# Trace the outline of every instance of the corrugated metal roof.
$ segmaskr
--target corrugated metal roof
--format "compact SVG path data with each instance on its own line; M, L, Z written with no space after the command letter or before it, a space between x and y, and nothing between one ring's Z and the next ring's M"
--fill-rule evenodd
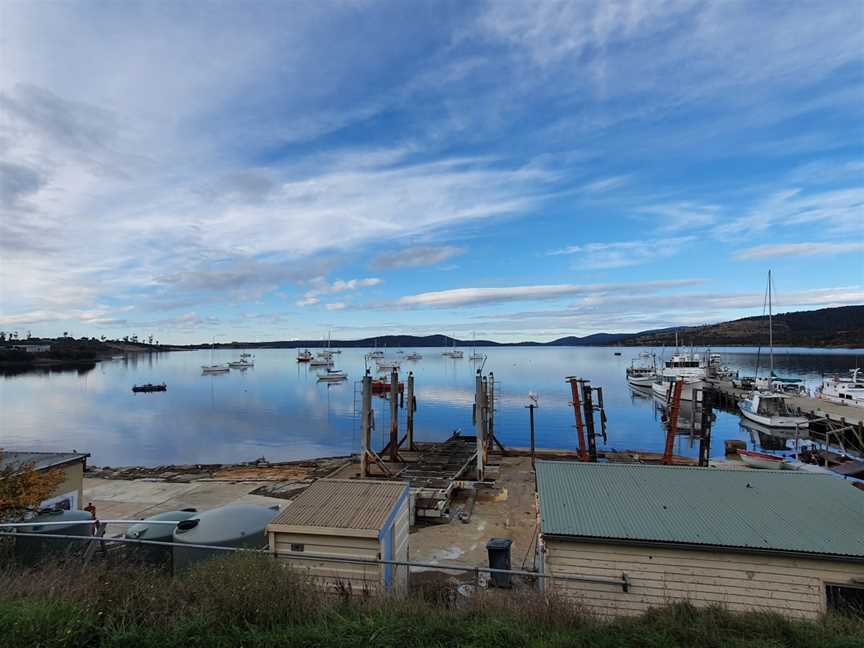
M30 452L8 451L3 450L0 454L0 468L12 467L14 469L18 469L23 466L30 464L37 470L41 470L79 460L88 458L90 453L84 453Z
M320 479L312 484L278 516L270 523L274 525L320 527L365 530L381 530L393 508L399 501L408 487L408 483L387 481Z
M590 538L677 543L844 556L864 557L864 493L836 477L789 471L744 470L540 461L536 469L541 513L541 529L544 534Z

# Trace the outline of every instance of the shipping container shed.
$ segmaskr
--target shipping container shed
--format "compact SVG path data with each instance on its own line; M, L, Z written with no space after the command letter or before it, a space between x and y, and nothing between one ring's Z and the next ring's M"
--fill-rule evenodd
M410 489L407 482L363 480L322 479L315 482L274 519L267 527L270 550L302 572L312 577L326 588L359 593L383 591L404 594L408 586L408 567L359 561L387 560L392 561L407 561L409 557L409 511ZM356 563L327 561L328 558L358 560Z

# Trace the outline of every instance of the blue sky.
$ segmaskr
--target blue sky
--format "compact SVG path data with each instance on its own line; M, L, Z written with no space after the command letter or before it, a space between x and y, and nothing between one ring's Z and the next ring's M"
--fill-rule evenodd
M352 338L389 333L444 333L507 340L536 339L717 321L761 313L767 269L775 270L778 311L864 303L864 6L859 2L633 2L410 2L90 3L5 2L0 5L0 253L0 328L44 335L154 335L163 341L258 340L324 336Z

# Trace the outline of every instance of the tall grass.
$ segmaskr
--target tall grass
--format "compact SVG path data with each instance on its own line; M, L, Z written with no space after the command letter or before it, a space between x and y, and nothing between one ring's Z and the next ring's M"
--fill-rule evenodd
M47 566L34 569L0 566L0 646L184 646L399 646L557 646L728 647L819 646L839 648L864 646L864 620L834 615L812 622L792 621L777 615L759 613L735 614L720 608L696 608L684 603L656 609L636 618L603 620L588 615L565 600L536 593L491 591L467 597L451 592L421 590L411 597L326 595L296 571L262 556L235 555L196 565L176 579L162 571L129 565Z

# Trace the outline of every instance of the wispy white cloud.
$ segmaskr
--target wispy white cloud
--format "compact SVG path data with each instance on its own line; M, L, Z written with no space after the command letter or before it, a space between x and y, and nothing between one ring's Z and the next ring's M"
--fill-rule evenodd
M376 286L382 283L381 279L376 277L364 278L358 278L347 280L339 280L329 283L322 277L318 277L310 281L314 287L306 292L301 300L296 301L297 306L305 306L319 304L321 295L329 295L353 291L359 288ZM346 304L337 304L338 305L330 304L325 305L328 310L333 310L344 308Z
M714 224L722 211L719 205L703 204L687 201L670 203L651 205L637 209L636 213L650 217L650 223L660 231L671 232L703 228Z
M432 266L454 257L465 253L465 247L446 245L444 246L414 246L391 252L386 252L378 255L371 261L370 266L375 269L393 269Z
M589 243L578 245L573 245L549 252L548 255L572 255L577 257L576 264L577 269L610 269L634 266L672 257L681 252L687 245L696 239L692 236L658 239L652 239L641 241L612 242L608 243Z
M680 280L665 280L627 284L572 284L534 285L502 287L462 288L416 294L402 297L396 302L396 306L411 308L421 307L448 308L496 303L549 300L581 294L589 294L613 291L655 290L680 287L702 283L701 279L682 279Z
M864 242L808 242L802 243L768 244L750 247L739 251L734 254L734 258L744 260L778 257L815 256L829 256L847 253L864 251Z

